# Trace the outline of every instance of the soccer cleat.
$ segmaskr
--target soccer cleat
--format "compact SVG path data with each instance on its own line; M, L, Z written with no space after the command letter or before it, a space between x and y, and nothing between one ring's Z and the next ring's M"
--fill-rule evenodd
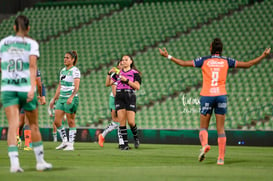
M138 138L136 140L135 138L134 146L137 150L138 149L140 144L140 142Z
M56 150L60 150L66 148L67 146L67 142L62 142L57 148L56 146Z
M98 142L101 147L103 147L103 144L105 140L103 136L101 135L103 134L99 134L98 138Z
M32 148L30 147L24 147L24 150L27 151L32 151Z
M67 142L69 143L66 143L67 146L62 150L66 151L74 151L74 148L73 143Z
M11 173L20 173L25 171L20 167L11 167L10 170Z
M209 145L205 145L205 147L204 145L200 151L201 152L198 159L200 163L201 162L205 159L205 154L210 150L210 146Z
M224 165L224 160L220 158L220 159L217 160L217 165Z
M18 136L16 136L17 142L17 147L20 148L21 148L22 144L21 138Z
M120 150L130 150L130 147L127 145L120 145Z
M39 171L49 170L52 169L53 166L51 166L53 165L44 161L43 163L37 163L36 166L36 170Z

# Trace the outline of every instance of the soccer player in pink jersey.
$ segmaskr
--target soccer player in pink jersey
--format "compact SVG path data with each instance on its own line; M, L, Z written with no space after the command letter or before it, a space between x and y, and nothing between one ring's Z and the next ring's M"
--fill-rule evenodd
M209 56L202 57L189 61L185 61L174 57L168 54L167 50L164 48L163 50L159 49L161 55L169 59L175 63L181 66L186 67L197 67L202 69L203 80L203 84L201 92L200 105L201 106L200 113L200 128L199 137L202 147L199 157L200 162L205 159L205 154L210 150L210 146L208 144L208 128L213 109L216 117L216 122L218 138L218 143L219 153L217 163L219 165L224 165L224 161L226 142L226 138L224 126L225 119L225 115L227 110L227 93L225 87L227 75L228 68L248 68L258 63L270 53L271 48L266 48L262 55L252 60L245 62L234 60L234 59L221 56L223 48L223 44L219 38L215 38L212 42L210 47L211 55Z

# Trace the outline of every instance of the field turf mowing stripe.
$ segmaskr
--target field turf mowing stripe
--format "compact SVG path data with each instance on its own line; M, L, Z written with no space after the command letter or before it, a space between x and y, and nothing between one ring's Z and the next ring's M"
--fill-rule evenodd
M70 181L68 180L78 181L82 180L86 181L109 180L113 181L118 180L154 181L163 180L208 180L213 181L226 180L231 181L240 180L260 180L272 180L273 176L273 147L267 147L227 146L226 151L225 165L221 166L216 164L218 153L218 146L212 146L210 151L206 154L206 159L201 163L198 162L199 151L201 147L196 145L170 145L148 144L141 144L139 149L132 149L128 151L120 151L117 144L106 143L102 149L97 143L75 143L75 151L71 152L67 152L60 150L54 150L60 143L44 142L46 161L52 163L54 168L50 171L38 172L35 169L35 160L33 151L25 151L21 149L19 151L20 162L21 166L25 171L24 173L9 174L9 160L7 152L7 145L6 141L0 141L0 180L7 181L19 180L20 181L30 180L47 181Z

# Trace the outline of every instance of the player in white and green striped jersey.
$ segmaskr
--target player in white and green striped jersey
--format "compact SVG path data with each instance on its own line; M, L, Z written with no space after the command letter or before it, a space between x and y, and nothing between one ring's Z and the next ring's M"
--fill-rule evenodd
M55 95L50 103L50 108L54 108L54 104L56 101L55 114L55 124L60 135L62 139L62 144L55 148L58 150L63 149L66 151L74 151L74 142L76 134L75 116L79 102L78 93L80 81L80 77L81 75L79 69L75 66L77 62L78 58L76 51L70 51L65 54L64 61L65 67L61 70L60 75L59 84L57 89ZM62 121L65 114L66 115L69 127L69 141L67 138L65 130L62 125Z
M10 160L10 172L14 173L17 172L23 172L23 169L20 167L18 155L18 148L16 145L16 132L19 126L19 108L23 108L26 112L26 115L28 119L32 133L33 148L36 158L37 163L35 168L40 171L52 168L52 165L44 161L44 150L40 132L38 126L38 114L36 88L36 82L37 60L39 56L39 46L36 41L28 37L28 33L30 29L29 25L29 21L26 16L20 15L15 20L14 29L17 35L13 36L9 36L1 40L0 45L0 54L2 77L1 83L2 101L9 124L8 137L8 153Z

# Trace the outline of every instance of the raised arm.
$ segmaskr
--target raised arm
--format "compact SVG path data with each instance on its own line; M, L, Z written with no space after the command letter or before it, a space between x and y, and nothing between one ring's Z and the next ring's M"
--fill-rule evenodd
M264 52L258 57L257 57L254 59L247 62L237 61L236 64L236 68L249 68L254 65L258 63L267 56L269 55L271 48L266 48Z
M111 78L111 74L114 73L118 73L115 71L117 71L115 67L111 68L111 69L108 73L107 77L106 78L106 84L105 82L106 87L108 87L112 85L113 85L114 82Z
M175 63L181 66L186 67L193 67L193 62L191 61L186 61L179 59L176 58L168 54L167 49L166 51L166 47L165 49L164 47L162 51L159 47L160 54L164 57L168 58L169 59Z
M111 79L111 73L110 75L108 74L106 78L106 82L105 83L106 87L108 87L112 85L113 85L114 81L112 80Z

